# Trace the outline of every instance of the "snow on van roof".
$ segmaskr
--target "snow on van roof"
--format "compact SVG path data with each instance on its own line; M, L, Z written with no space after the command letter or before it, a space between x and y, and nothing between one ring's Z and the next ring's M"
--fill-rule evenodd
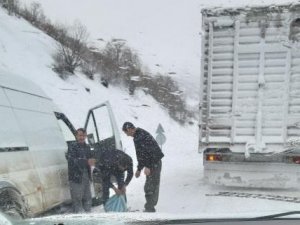
M226 16L230 15L233 16L243 14L251 13L255 12L264 14L269 13L281 13L285 11L296 11L300 12L300 2L292 2L288 4L275 4L277 5L271 4L273 5L255 6L236 7L226 8L222 7L206 8L202 9L201 12L204 15L208 17L211 16Z
M39 86L35 84L31 81L27 79L16 75L11 73L12 72L8 72L1 70L0 71L0 87L8 88L11 89L16 90L45 98L49 98L42 90Z

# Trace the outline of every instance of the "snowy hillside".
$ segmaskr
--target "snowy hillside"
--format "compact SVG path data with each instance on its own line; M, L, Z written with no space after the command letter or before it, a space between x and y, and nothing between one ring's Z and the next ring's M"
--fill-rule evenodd
M107 100L111 102L119 127L126 121L131 121L138 126L144 128L154 135L159 122L163 126L167 140L163 150L165 154L164 163L164 170L162 180L162 195L169 192L168 187L171 170L173 174L173 178L178 171L178 177L182 171L179 171L175 168L166 169L171 165L176 165L179 160L189 161L193 168L195 174L199 174L195 178L196 181L201 179L201 155L197 153L197 127L182 127L169 118L167 113L150 97L139 91L135 97L129 96L125 90L113 87L105 88L97 82L86 79L85 76L79 73L64 81L55 73L51 69L51 65L53 61L51 56L55 49L56 45L55 41L25 21L12 16L8 16L6 12L0 9L0 70L10 72L27 78L38 84L54 101L59 107L77 127L82 127L85 121L88 109L98 104ZM128 189L129 201L136 208L142 209L144 200L143 191L143 177L139 179L134 179ZM121 132L124 149L135 159L135 154L132 139L126 136ZM86 87L91 90L88 93Z

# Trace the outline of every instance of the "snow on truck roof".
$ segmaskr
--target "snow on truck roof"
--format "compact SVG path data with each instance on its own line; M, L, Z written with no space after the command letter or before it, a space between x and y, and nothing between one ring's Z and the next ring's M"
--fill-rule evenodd
M212 16L227 16L229 15L234 16L242 14L254 13L253 12L264 14L267 13L281 13L285 11L289 11L300 12L300 2L292 2L294 3L284 4L276 4L260 6L253 6L237 7L225 8L223 7L205 8L201 10L202 15L209 17Z
M25 78L12 74L12 73L1 70L0 71L0 87L2 87L10 89L19 91L30 94L49 99L49 98L40 87L29 80Z

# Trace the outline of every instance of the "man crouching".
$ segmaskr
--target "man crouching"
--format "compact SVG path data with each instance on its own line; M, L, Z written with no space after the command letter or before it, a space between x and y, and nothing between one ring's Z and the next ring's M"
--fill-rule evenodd
M133 176L133 165L132 158L121 150L113 149L111 150L107 150L102 152L96 160L96 169L100 169L102 176L102 188L103 193L102 198L103 204L105 204L109 197L109 189L112 188L116 194L120 195L122 194L126 195L126 188L130 182ZM112 179L116 180L118 187L114 186L111 181ZM125 171L127 172L126 179L125 179Z

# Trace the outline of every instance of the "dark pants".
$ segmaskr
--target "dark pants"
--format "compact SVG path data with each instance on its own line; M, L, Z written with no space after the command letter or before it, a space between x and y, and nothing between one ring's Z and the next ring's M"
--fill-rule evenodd
M109 194L110 196L109 190L111 186L111 179L113 179L115 178L118 184L118 189L121 189L123 187L124 183L124 173L116 174L111 174L103 173L106 175L103 175L102 179L102 194L103 192L102 198L104 205L109 198Z
M155 206L157 205L159 194L160 181L160 177L162 165L161 160L159 162L155 164L153 168L151 170L151 174L148 176L146 176L146 181L144 187L146 202L145 206L144 204L145 210L145 212L155 212Z
M70 181L70 190L72 201L73 211L74 213L89 212L91 211L92 201L91 193L89 176L87 171L83 173L82 183L77 183Z
M95 198L99 200L102 199L103 193L102 177L102 173L99 171L93 173L93 183L95 195Z
M109 198L109 194L110 182L111 184L110 180L110 176L103 176L102 187L103 188L102 191L102 197L103 203L104 205Z

